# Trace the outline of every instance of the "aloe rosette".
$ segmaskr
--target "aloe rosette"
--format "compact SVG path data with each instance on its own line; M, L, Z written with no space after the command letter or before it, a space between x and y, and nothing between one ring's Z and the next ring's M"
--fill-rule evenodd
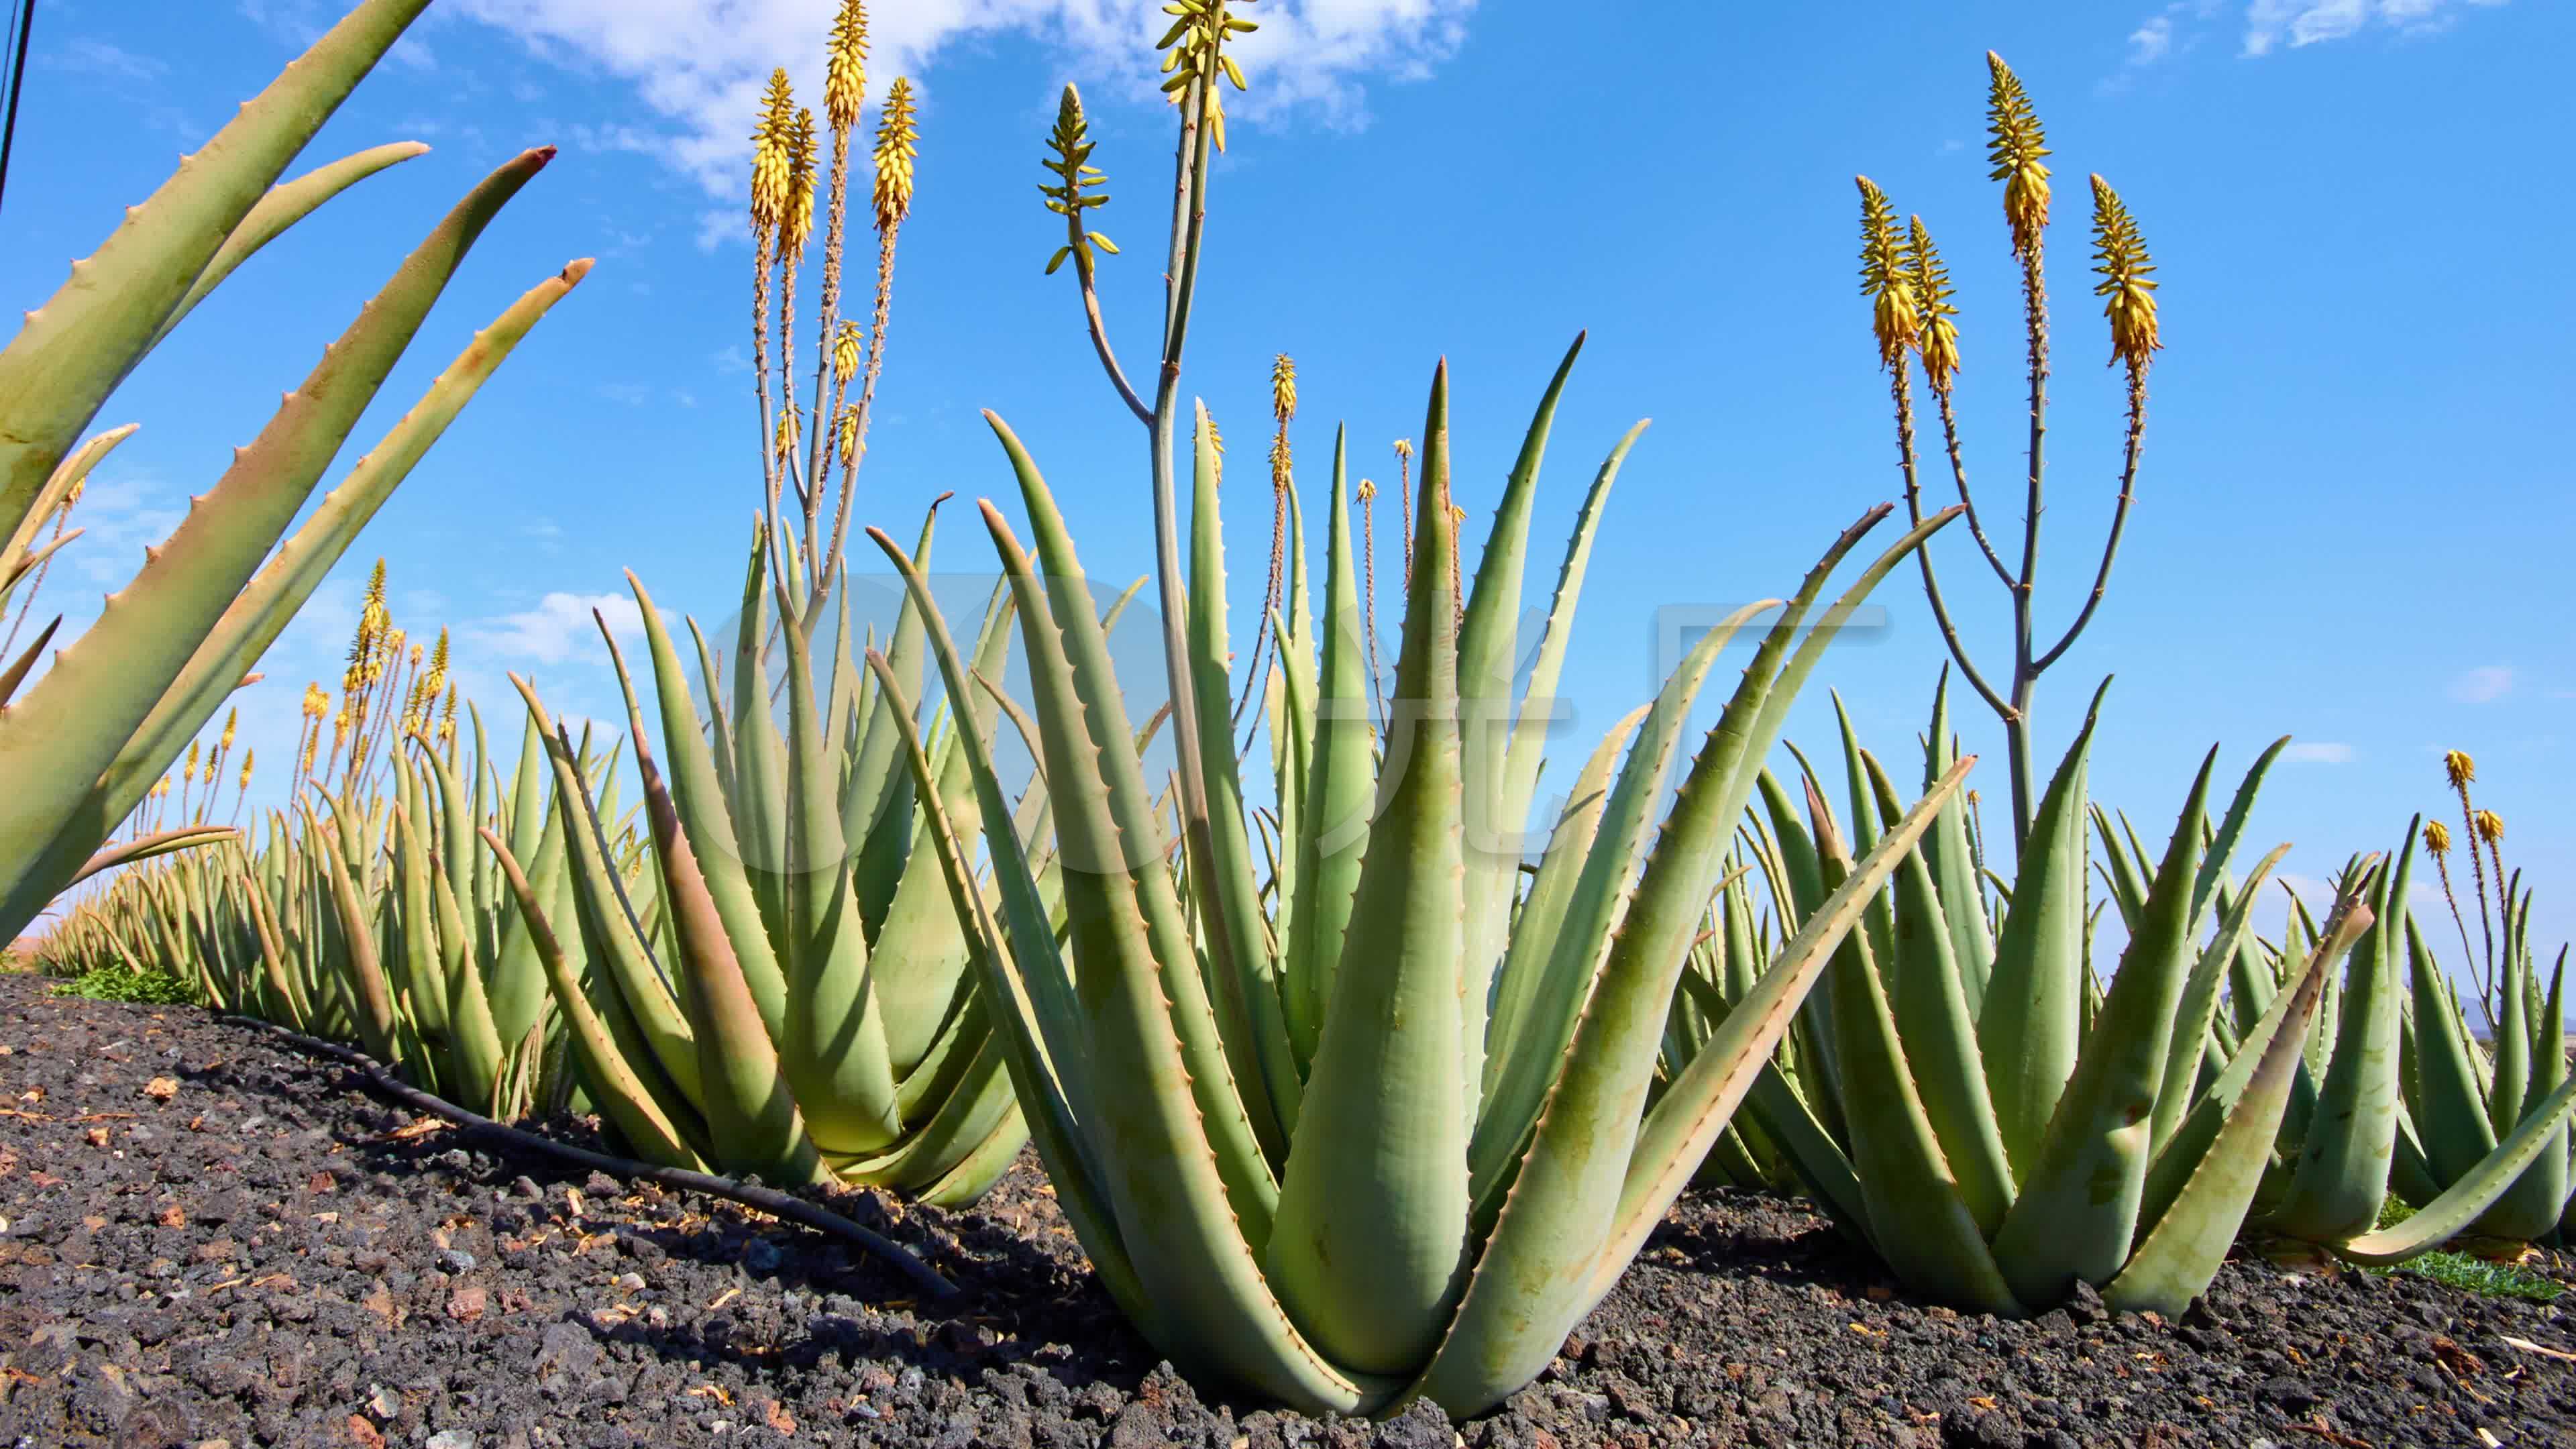
M1270 892L1255 882L1239 768L1227 745L1223 574L1212 429L1199 417L1184 668L1201 682L1195 696L1212 817L1174 870L1092 597L1052 494L1015 436L993 416L1036 538L1030 553L989 503L984 508L1015 602L1034 706L1028 726L1056 821L1061 936L1027 855L1010 836L987 835L993 890L986 892L939 797L924 789L932 834L1010 1049L1010 1072L1060 1200L1111 1294L1158 1348L1200 1372L1312 1411L1383 1412L1421 1396L1460 1416L1488 1408L1530 1380L1617 1277L1694 1170L1842 933L1966 769L1948 774L1801 928L1695 1067L1643 1112L1666 1005L1726 840L1780 719L1841 621L1946 515L1907 533L1820 610L1827 578L1885 509L1845 532L1786 604L1748 607L1701 638L1646 712L1613 730L1607 753L1636 736L1608 794L1571 803L1528 885L1488 830L1525 810L1597 510L1634 435L1605 464L1574 537L1533 678L1515 710L1509 681L1529 511L1569 353L1528 432L1463 611L1453 605L1446 368L1434 379L1424 439L1415 559L1386 735L1370 727L1346 489L1338 459L1329 507L1324 627L1284 620L1278 707L1301 788L1283 799ZM1721 647L1771 607L1779 609L1650 846L1653 813L1698 692ZM980 688L909 558L877 532L922 607L950 698ZM989 749L964 732L983 819L1010 809ZM905 731L917 780L936 778L915 730ZM890 661L870 657L889 694L901 690Z
M925 730L896 700L919 689L924 630L916 606L906 602L889 641L906 691L886 691L857 667L845 586L807 594L780 578L764 523L750 558L729 675L692 621L706 710L691 699L691 677L650 594L629 574L643 618L669 773L649 744L643 707L615 638L607 641L626 696L651 839L633 878L575 830L570 857L571 910L551 912L560 940L580 939L597 969L551 973L594 1099L646 1158L794 1183L839 1182L897 1187L930 1202L957 1205L983 1195L1027 1140L998 1039L937 859L918 839L916 783L898 755L900 729ZM992 696L952 695L933 791L970 842L982 829L961 754L967 736L989 734L999 714ZM577 821L598 814L565 738L551 732L558 808ZM1007 657L1009 606L1001 600L985 622L977 667L996 674ZM640 922L626 904L640 886L666 907ZM533 688L520 682L535 729L555 731ZM1000 832L1034 825L1002 814Z
M1990 899L1966 853L1966 821L1941 823L1893 869L1893 889L1874 900L1799 1022L1797 1073L1768 1075L1754 1097L1758 1122L1819 1200L1916 1292L1971 1310L2023 1315L2050 1308L2086 1282L2114 1306L2177 1313L2206 1287L2257 1202L2332 967L2372 923L2365 866L2308 953L2230 1042L2211 1036L2257 893L2282 851L2263 859L2242 890L2231 889L2226 870L2279 744L2262 754L2217 822L2207 812L2216 751L2204 763L2150 880L2112 871L2130 936L2105 987L2089 969L2087 768L2100 697L2041 798L2026 854L2000 903ZM1841 881L1851 849L1872 850L1897 806L1887 773L1844 721L1847 818L1838 822L1811 773L1802 812L1778 782L1765 780L1766 870L1793 909ZM1926 774L1938 776L1952 748L1939 703L1926 742Z

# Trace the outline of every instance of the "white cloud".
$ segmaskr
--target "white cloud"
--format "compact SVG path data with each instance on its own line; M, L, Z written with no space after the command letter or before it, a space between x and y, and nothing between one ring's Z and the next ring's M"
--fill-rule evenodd
M2343 764L2352 762L2356 757L2355 748L2346 742L2295 742L2282 753L2284 760L2294 763Z
M741 0L722 6L698 0L463 0L456 13L501 27L547 58L591 67L634 84L641 99L670 126L658 137L630 130L615 139L621 149L649 150L723 197L740 191L749 128L761 87L772 68L785 65L805 97L819 96L821 49L833 7L820 0ZM1319 114L1329 125L1365 124L1364 75L1419 79L1459 47L1474 0L1284 0L1243 12L1260 26L1231 47L1252 78L1252 92L1232 104L1233 113L1256 122L1291 109ZM1090 70L1125 76L1136 94L1148 94L1155 77L1151 46L1169 23L1158 0L915 0L871 15L870 91L878 96L895 75L933 72L941 52L961 40L1010 33L1031 34Z
M549 592L532 609L503 615L468 627L465 634L483 656L553 665L579 657L588 658L598 647L598 625L591 612L596 609L623 646L643 638L642 612L631 596L620 594L583 595L566 592Z
M2129 53L2128 62L2134 65L2152 64L2164 58L2170 53L2173 43L2173 22L2171 16L2160 14L2149 19L2128 37Z
M2388 26L2406 34L2430 33L2449 27L2463 7L2494 8L2506 0L2253 0L2246 13L2242 53L2249 57L2264 56L2286 42L2292 48L2346 38L2374 25Z
M58 69L102 76L115 80L134 82L155 82L167 72L167 65L160 60L137 54L108 42L88 37L75 37L46 53L47 62Z
M2497 701L2509 694L2514 686L2515 672L2510 666L2490 665L2469 669L2453 679L2448 687L2449 696L2456 702L2471 704L2483 704Z

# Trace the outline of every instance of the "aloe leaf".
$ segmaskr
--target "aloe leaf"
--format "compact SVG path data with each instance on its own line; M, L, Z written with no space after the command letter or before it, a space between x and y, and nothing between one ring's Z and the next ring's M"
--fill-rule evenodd
M1457 629L1456 656L1464 872L1465 1066L1480 1081L1485 1037L1483 1017L1491 976L1503 956L1509 928L1508 907L1522 855L1518 840L1527 826L1527 804L1509 814L1507 757L1513 731L1513 675L1530 519L1539 474L1558 404L1585 339L1579 334L1562 359L1537 406L1493 516Z
M2472 1225L2472 1232L2519 1242L2544 1238L2556 1227L2569 1201L2570 1162L2566 1146L2567 1127L2564 1121L2546 1134L2531 1164ZM2546 1111L2549 1096L2567 1075L2564 1033L2566 966L2563 950L2549 994L2537 1015L2532 1057L2534 1065L2525 1117ZM2515 947L2521 950L2526 928L2517 923Z
M786 850L777 885L784 903L790 1004L778 1058L816 1146L837 1154L877 1152L900 1136L886 1006L877 986L881 978L860 929L860 908L845 867L835 763L824 751L807 625L792 614L792 597L781 587L778 597L787 681L785 775L781 788ZM943 923L951 941L957 928L952 912Z
M563 826L569 889L584 937L597 957L593 964L603 1000L614 1000L632 1022L635 1038L696 1111L710 1116L709 1128L716 1129L700 1070L696 1029L688 1014L697 1004L677 998L678 985L667 976L642 937L589 809L588 787L574 747L558 726L554 728L532 686L517 675L508 676L544 733L555 785L555 817ZM622 1041L621 1049L634 1056L637 1048Z
M1993 967L1994 944L1969 834L1967 804L1964 799L1951 802L1926 838L1925 852L1935 883L1971 1021L1982 1014L1987 982ZM1950 665L1944 660L1926 739L1926 788L1956 760L1956 740L1949 727L1946 690Z
M1373 731L1370 724L1363 611L1358 596L1358 570L1351 546L1344 431L1337 428L1328 523L1327 607L1314 726L1315 745L1306 786L1306 820L1297 840L1297 880L1282 967L1282 994L1291 1043L1301 1061L1311 1062L1344 947L1352 903L1366 849L1373 794Z
M2189 912L2202 842L2203 814L2217 753L2214 747L2204 759L2141 908L2139 924L2044 1134L2024 1171L2020 1191L1993 1240L1995 1256L2019 1300L2036 1306L2057 1303L2080 1281L2099 1284L2112 1280L2129 1255L2152 1151L2152 1115L2191 951Z
M2222 890L2211 898L2222 906L2222 921L2202 952L2186 982L2178 1008L2153 1116L2152 1142L2159 1153L2171 1139L2202 1085L2203 1067L2218 1049L2212 1036L2228 966L2250 934L2252 914L2263 884L2292 846L2284 842L2259 862L2242 893L2231 898ZM2223 1070L2224 1053L2215 1058Z
M1953 1172L1909 1062L1893 1007L1877 969L1867 932L1846 933L1828 968L1846 1119L1873 1246L1907 1283L1944 1302L1983 1312L2017 1315L2023 1310L1986 1243L1986 1231L1960 1177ZM1816 800L1815 815L1829 883L1839 886L1850 870L1850 859ZM1910 849L1896 865L1895 874L1922 873L1919 855ZM1988 1198L2008 1184L1987 1181L1978 1191ZM1872 801L1855 801L1855 816L1866 819ZM1996 1158L1987 1169L2000 1168L2000 1141L1992 1140ZM1993 1140L1990 1113L1986 1135Z
M73 884L106 870L239 837L239 832L227 826L209 825L189 825L150 833L103 848L85 862L69 884Z
M395 1062L395 1015L391 986L385 977L355 884L342 857L338 830L327 835L308 802L297 802L309 836L327 841L327 849L320 850L329 897L337 913L341 949L345 956L341 977L356 1005L356 1024L365 1047L381 1062Z
M1656 961L1627 950L1636 922L1623 929L1594 992L1533 1140L1449 1331L1415 1388L1456 1415L1481 1412L1531 1380L1625 1267L1670 1199L1659 1185L1668 1178L1676 1195L1767 1060L1797 1004L1880 887L1968 771L1965 761L1890 832L1780 952L1755 989L1734 1007L1700 1056L1672 1084L1656 1116L1693 1122L1686 1153L1649 1161L1638 1128L1651 1056L1681 966L1680 951ZM1658 1185L1651 1215L1625 1211L1642 1171ZM1684 794L1677 816L1704 808Z
M1555 948L1611 796L1610 776L1627 744L1654 706L1650 701L1612 724L1577 775L1532 882L1522 900L1506 959L1497 981L1485 1067L1483 1119L1493 1120L1493 1100L1499 1080L1525 1057L1523 1025L1541 985L1541 973L1554 961ZM1477 1198L1483 1200L1485 1177L1478 1174Z
M2103 695L2098 690L2084 724L2043 794L2029 833L2029 858L2019 863L2012 903L1997 943L1995 964L1980 1021L1980 1045L2007 1152L2018 1177L2027 1179L2061 1094L2076 1069L2082 1004L2086 851L2085 784L2089 750Z
M1471 1020L1463 996L1481 992L1484 975L1463 959L1463 836L1456 616L1450 601L1450 572L1456 565L1455 526L1449 510L1448 401L1445 362L1432 382L1416 507L1417 539L1380 800L1352 907L1350 937L1373 945L1371 970L1344 972L1335 983L1283 1179L1266 1265L1291 1316L1332 1360L1369 1374L1409 1374L1429 1357L1463 1287L1469 1204L1468 1127L1480 1054L1465 1055L1461 1039Z
M982 510L1018 599L1023 642L1061 837L1070 950L1083 969L1071 979L1084 1079L1122 1084L1075 1104L1081 1141L1100 1166L1075 1195L1100 1204L1084 1240L1093 1256L1131 1264L1140 1321L1163 1350L1292 1402L1357 1409L1387 1392L1355 1381L1317 1354L1290 1323L1266 1284L1237 1204L1257 1205L1247 1173L1266 1175L1238 1111L1225 1134L1211 1129L1175 1016L1192 1011L1203 1051L1214 1047L1205 995L1184 1006L1163 994L1198 979L1194 961L1170 970L1155 959L1136 875L1162 872L1160 844L1151 833L1133 847L1121 839L1122 823L1151 830L1143 814L1117 819L1109 795L1115 774L1143 793L1116 698L1079 695L1065 641L1071 622L1098 626L1079 575L1055 567L1071 553L1033 463L998 419L987 413L1020 474L1024 496L1057 534L1048 577L1063 599L1040 586L1035 566L989 503ZM1043 1022L1063 1010L1043 1003L1066 989L1053 934L1030 919L1033 891L1022 870L1010 893L1018 899L1010 936ZM952 890L964 910L983 911L947 832L941 847L953 853ZM952 694L968 682L942 629L937 650ZM1065 1033L1050 1028L1048 1048L1062 1070L1072 1070ZM988 814L996 812L989 759L978 768ZM1033 1119L1043 1151L1059 1129ZM1071 1142L1061 1142L1053 1168L1061 1175ZM927 761L915 750L915 771L927 775Z
M589 272L583 260L524 295L474 340L265 566L260 566L482 224L552 153L530 152L498 171L467 197L368 307L272 421L145 567L0 728L0 737L35 742L27 751L74 773L16 801L25 810L0 820L0 838L20 841L25 865L8 884L0 924L29 917L62 888L56 883L138 804L178 750L210 720L378 508L536 321ZM45 719L77 715L76 740L51 738ZM90 694L101 679L113 679L111 693Z
M2349 897L2296 981L2249 1037L2240 1059L2246 1067L2228 1101L2208 1097L2193 1116L2212 1124L2203 1132L2189 1123L2175 1145L2192 1144L2186 1155L2176 1159L2172 1146L2156 1166L2161 1172L2171 1160L2185 1164L2187 1175L2169 1199L2161 1202L2150 1184L2147 1232L2119 1274L2103 1287L2104 1303L2118 1311L2152 1311L2176 1317L2207 1289L2242 1227L2278 1133L2307 1027L2331 967L2372 919L2369 909Z
M688 1014L698 1080L694 1096L722 1159L777 1181L803 1185L824 1177L805 1104L814 1100L791 1075L785 1053L771 1041L716 901L710 892L650 744L637 695L621 649L603 617L599 622L626 707L663 899L670 912L680 993ZM835 1004L825 997L797 1002L801 1010L820 1015Z
M1926 836L1927 848L1908 855L1895 871L1894 943L1897 982L1892 991L1873 985L1870 991L1888 997L1895 1061L1902 1067L1906 1090L1919 1098L1919 1109L1959 1200L1980 1234L1978 1251L2003 1220L2015 1191L1978 1050L1975 1025L1955 953L1956 935L1948 928L1928 855L1928 843L1952 808L1947 804ZM1878 800L1894 802L1893 787L1876 760L1863 756ZM1866 1110L1846 1114L1857 1139ZM1872 1030L1862 1023L1843 1027L1844 1032ZM1837 1002L1838 1026L1844 1004Z
M1265 1157L1275 1162L1287 1154L1287 1135L1278 1104L1298 1097L1297 1075L1275 977L1273 939L1258 898L1237 759L1224 742L1232 738L1223 552L1214 439L1204 404L1195 410L1188 636L1199 740L1213 743L1201 764L1209 805L1206 837L1211 859L1191 861L1191 884L1203 924L1216 1021L1227 1059L1257 1073L1263 1090L1243 1093L1243 1105Z
M1706 632L1668 677L1611 792L1562 915L1535 945L1543 954L1506 1044L1509 1056L1473 1141L1469 1160L1476 1201L1483 1204L1515 1160L1538 1117L1577 1030L1584 1003L1638 882L1638 866L1680 742L1703 684L1721 651L1746 622L1778 604L1767 600L1745 606Z
M1277 1186L1246 1107L1234 1064L1224 1053L1211 1000L1165 859L1166 832L1156 823L1098 613L1061 514L1033 461L998 416L985 414L1013 464L1036 543L1035 556L1024 555L989 507L985 518L1013 576L1027 640L1030 611L1043 608L1052 620L1062 673L1047 672L1053 703L1041 694L1039 716L1070 750L1089 750L1090 755L1061 755L1051 742L1048 771L1062 813L1075 757L1103 788L1082 798L1106 813L1085 828L1082 848L1062 862L1068 878L1088 871L1102 877L1099 908L1113 913L1117 945L1071 953L1078 962L1119 959L1130 914L1141 917L1145 953L1156 982L1121 981L1120 990L1157 989L1159 1026L1143 1021L1134 1049L1152 1055L1160 1072L1161 1033L1175 1038L1197 1116L1191 1135L1202 1135L1214 1157L1245 1243L1267 1242L1276 1210ZM1045 568L1046 587L1038 589L1033 569Z
M1528 817L1544 765L1547 740L1557 712L1557 692L1593 544L1608 497L1626 458L1648 425L1641 421L1624 434L1596 471L1567 542L1551 604L1511 734L1499 818L1517 827Z
M486 827L478 832L495 856L529 933L532 944L551 980L568 1039L590 1085L593 1100L637 1154L653 1162L700 1171L706 1164L687 1143L703 1134L702 1125L687 1133L673 1123L670 1112L690 1113L687 1103L658 1096L645 1086L590 1005L528 879L501 835Z
M271 241L354 184L392 166L427 153L432 148L421 142L396 142L364 149L269 188L238 222L145 346L146 353L160 344L194 308L241 265Z
M2333 1055L2301 1147L2289 1196L2268 1218L2267 1226L2283 1234L2326 1243L2371 1231L2385 1200L2396 1137L2399 1084L2399 1036L2398 937L2403 925L2420 815L2407 831L2392 873L2374 881L2374 923L2353 948Z
M70 280L28 319L0 357L0 520L13 527L65 451L148 348L157 331L297 153L427 5L430 0L367 0L320 38L125 218L93 255L73 265Z

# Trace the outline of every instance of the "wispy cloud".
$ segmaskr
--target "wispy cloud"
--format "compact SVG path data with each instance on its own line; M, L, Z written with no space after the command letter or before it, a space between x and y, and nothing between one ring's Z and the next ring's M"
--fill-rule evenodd
M748 129L761 85L773 67L785 66L805 94L818 93L823 36L832 7L809 0L740 0L722 7L691 0L464 0L457 11L512 33L539 54L629 81L666 126L660 132L629 128L611 144L656 155L727 198L742 188ZM1298 0L1260 7L1257 31L1240 37L1233 51L1254 78L1252 91L1229 108L1254 123L1293 111L1339 126L1362 126L1367 120L1365 78L1421 79L1460 47L1475 0ZM1158 0L915 0L872 15L871 90L878 94L896 74L933 75L940 52L961 41L1012 33L1031 35L1075 61L1132 76L1141 95L1155 78L1144 58L1169 21ZM248 0L255 7L282 7L290 0Z
M496 617L468 627L465 634L482 657L504 661L526 661L551 665L590 655L598 646L598 624L593 617L594 608L622 644L643 639L642 612L632 597L621 594L587 595L561 591L546 593L532 609Z
M2242 58L2259 58L2285 48L2293 49L2346 38L2377 28L2405 36L2431 35L2450 28L2467 9L2502 7L2508 0L2250 0L2241 6L2229 0L2171 0L2136 24L2126 38L2126 52L2120 68L2102 83L2105 90L2120 90L2142 72L2193 53L2208 36L2233 34L2236 52Z
M2448 686L2448 694L2453 701L2469 704L2487 704L2503 699L2512 692L2516 677L2512 667L2501 665L2489 665L2468 669L2454 678Z
M2285 749L2282 759L2292 763L2342 764L2350 763L2358 756L2355 748L2347 742L2296 742Z
M2373 27L2386 27L2408 34L2433 33L2450 27L2465 8L2495 8L2506 0L2253 0L2247 11L2241 53L2260 57L2285 44L2293 48L2342 39Z
M86 37L76 37L45 53L48 64L58 69L96 75L124 81L145 82L157 80L167 72L167 66L162 61L135 53L103 40Z

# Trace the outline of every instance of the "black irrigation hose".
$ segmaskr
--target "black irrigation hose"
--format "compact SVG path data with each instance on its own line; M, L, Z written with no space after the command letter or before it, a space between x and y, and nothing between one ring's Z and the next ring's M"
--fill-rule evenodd
M844 1216L798 1196L761 1185L599 1153L499 1123L404 1083L364 1053L255 1018L218 1012L216 1019L224 1024L254 1027L280 1037L305 1051L335 1060L358 1070L375 1090L405 1105L454 1122L470 1137L484 1137L618 1177L649 1180L668 1187L724 1198L852 1242L892 1266L933 1299L949 1299L961 1291L906 1248Z
M13 7L12 39L14 51L10 66L5 121L0 121L0 195L4 195L9 159L14 147L14 137L28 52L35 0L18 0Z

